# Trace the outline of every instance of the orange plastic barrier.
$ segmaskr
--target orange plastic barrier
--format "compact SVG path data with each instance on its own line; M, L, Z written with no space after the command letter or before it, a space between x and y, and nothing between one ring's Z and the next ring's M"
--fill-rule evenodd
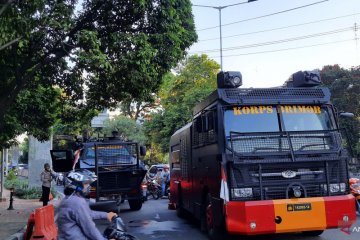
M57 239L57 228L55 224L54 217L54 206L52 205L48 205L43 207L35 209L34 213L30 215L28 222L28 228L30 228L26 230L27 235L31 229L31 225L33 225L33 229L32 234L30 239L32 240L34 239L55 240ZM31 224L32 222L33 220L33 224ZM33 219L32 217L33 214ZM25 234L24 237L26 236Z
M26 240L30 240L32 233L35 222L35 218L34 213L31 213L28 220L26 229L23 239Z

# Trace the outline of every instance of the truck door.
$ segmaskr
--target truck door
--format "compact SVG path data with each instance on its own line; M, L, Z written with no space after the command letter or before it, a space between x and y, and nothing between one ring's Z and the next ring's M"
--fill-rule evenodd
M73 162L73 152L70 150L50 150L50 152L52 160L52 167L55 172L68 172L72 170Z

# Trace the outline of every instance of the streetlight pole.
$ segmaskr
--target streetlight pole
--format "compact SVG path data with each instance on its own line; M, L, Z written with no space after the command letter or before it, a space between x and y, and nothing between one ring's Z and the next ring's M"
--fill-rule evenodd
M228 7L244 4L256 1L258 0L249 0L246 2L241 2L239 3L222 6L217 6L219 7L214 6L200 5L194 4L191 6L201 7L217 9L219 12L219 20L220 38L220 61L221 71L223 71L223 62L222 45L222 23L221 10Z

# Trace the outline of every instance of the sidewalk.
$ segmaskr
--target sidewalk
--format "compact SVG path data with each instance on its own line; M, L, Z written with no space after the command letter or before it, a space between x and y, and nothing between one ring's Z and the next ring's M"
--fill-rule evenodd
M10 202L10 194L9 190L5 189L4 190L3 194L7 201L0 202L0 240L4 240L8 239L14 234L20 231L23 231L27 223L30 214L35 208L42 207L42 203L37 199L21 199L14 197L13 206L14 210L7 210L9 206ZM52 200L49 204L57 205L60 200Z

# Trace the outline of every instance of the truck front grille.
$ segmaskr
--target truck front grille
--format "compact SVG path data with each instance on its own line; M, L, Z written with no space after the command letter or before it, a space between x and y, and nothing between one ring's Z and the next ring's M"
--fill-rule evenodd
M305 162L296 162L286 163L282 162L276 163L238 164L234 164L231 168L230 188L252 188L252 197L239 198L236 200L265 200L284 199L292 197L291 193L293 188L300 188L302 192L302 197L317 197L326 196L345 195L349 192L347 181L346 161L340 160ZM339 192L329 191L329 189L334 190L336 184L341 183L341 192L339 184Z

